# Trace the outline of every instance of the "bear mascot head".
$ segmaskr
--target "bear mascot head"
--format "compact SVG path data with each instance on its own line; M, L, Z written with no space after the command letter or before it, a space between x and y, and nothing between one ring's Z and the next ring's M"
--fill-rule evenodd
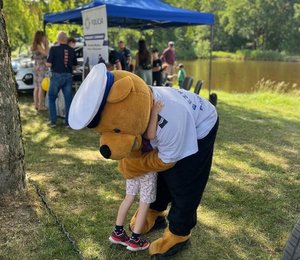
M81 129L85 127L94 128L100 135L100 153L107 159L119 160L132 155L141 148L142 135L146 130L149 120L151 107L153 103L153 97L150 89L143 80L134 74L124 71L119 70L112 72L107 72L104 64L97 64L90 72L79 89L75 96L70 109L69 118L69 124L74 129Z

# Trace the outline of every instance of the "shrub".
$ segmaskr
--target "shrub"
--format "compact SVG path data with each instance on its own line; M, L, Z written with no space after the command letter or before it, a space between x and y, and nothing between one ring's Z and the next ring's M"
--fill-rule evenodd
M236 52L236 54L237 56L243 59L247 59L262 60L284 60L284 53L281 53L276 51L266 50L267 51L260 50L240 50Z

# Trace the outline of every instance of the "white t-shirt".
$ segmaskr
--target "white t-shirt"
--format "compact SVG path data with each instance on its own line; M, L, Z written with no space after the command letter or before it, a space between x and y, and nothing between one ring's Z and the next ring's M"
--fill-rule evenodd
M152 147L158 149L158 155L161 160L166 163L176 162L184 158L197 152L198 148L197 140L204 138L214 126L217 120L217 113L215 107L207 100L195 94L185 90L165 87L152 87L155 102L159 100L163 102L164 106L159 114L157 130L155 139L151 140Z

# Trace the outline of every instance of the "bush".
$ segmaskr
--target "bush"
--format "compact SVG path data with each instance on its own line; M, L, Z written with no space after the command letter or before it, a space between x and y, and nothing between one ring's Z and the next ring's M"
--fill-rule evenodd
M285 55L282 53L276 51L266 50L267 51L259 50L240 50L236 52L237 57L239 57L243 59L264 60L277 60L279 61L284 60Z
M235 53L228 52L222 51L213 51L213 57L216 58L232 59L237 59L237 57Z

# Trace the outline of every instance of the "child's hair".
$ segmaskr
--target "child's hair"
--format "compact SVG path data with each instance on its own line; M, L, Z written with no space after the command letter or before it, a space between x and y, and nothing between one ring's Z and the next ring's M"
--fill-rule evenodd
M179 68L184 68L184 65L183 64L179 64L178 67Z
M67 41L68 45L70 43L76 43L76 42L75 38L71 37L69 37Z
M158 53L159 52L157 48L153 48L152 51L152 53Z

